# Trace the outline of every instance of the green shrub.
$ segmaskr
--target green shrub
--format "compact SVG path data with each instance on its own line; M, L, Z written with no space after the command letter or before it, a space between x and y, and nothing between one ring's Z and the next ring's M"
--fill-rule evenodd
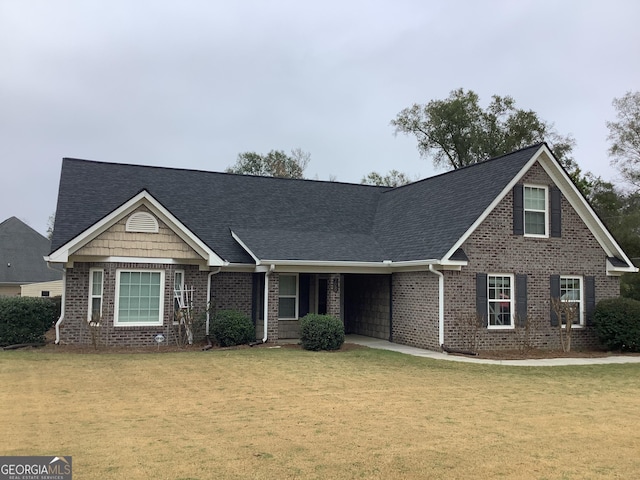
M627 298L615 298L600 301L597 305L595 310L593 323L600 342L604 347L610 350L640 351L640 301Z
M54 298L22 297L0 297L0 346L12 345L26 343L45 343L44 335L53 325L60 315L60 302Z
M321 350L336 350L340 348L344 342L345 335L344 332L344 326L341 320L329 315L308 314L300 320L301 341L303 349L316 351Z
M221 310L216 313L210 323L210 333L214 340L219 346L223 347L247 344L255 340L255 328L250 318L240 312L233 310Z

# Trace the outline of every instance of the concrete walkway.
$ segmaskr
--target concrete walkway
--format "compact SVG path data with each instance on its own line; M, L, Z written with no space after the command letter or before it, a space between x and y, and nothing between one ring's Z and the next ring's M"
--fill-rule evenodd
M483 364L507 365L512 366L555 366L578 365L613 364L632 363L640 363L640 356L616 356L589 358L559 358L537 359L509 360L497 360L483 359L470 356L456 355L451 355L443 352L439 352L393 343L383 340L370 337L348 334L345 338L345 342L361 345L371 348L388 350L416 356L442 360Z

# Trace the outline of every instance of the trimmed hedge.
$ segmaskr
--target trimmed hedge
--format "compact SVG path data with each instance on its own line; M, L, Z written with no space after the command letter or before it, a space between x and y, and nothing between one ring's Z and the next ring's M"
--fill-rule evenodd
M210 323L210 334L219 346L224 347L247 344L256 340L255 328L250 318L238 311L234 310L221 310L216 313Z
M309 314L300 319L301 344L304 349L313 351L324 350L336 350L340 348L344 342L345 337L344 330L344 326L341 320L332 316L327 315Z
M599 302L596 307L594 314L593 325L602 346L609 350L620 350L637 352L640 351L640 301L622 297L620 298L606 299Z
M60 314L60 301L56 298L24 297L0 297L0 346L4 346L28 343L45 343L44 335L54 324Z

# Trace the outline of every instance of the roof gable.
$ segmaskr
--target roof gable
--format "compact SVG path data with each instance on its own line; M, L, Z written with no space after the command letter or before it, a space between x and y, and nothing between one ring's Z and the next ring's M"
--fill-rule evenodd
M46 259L55 263L59 262L63 263L68 261L70 256L82 248L125 217L135 211L142 205L146 206L150 211L161 219L166 225L203 258L208 266L221 266L226 263L211 249L194 234L178 219L150 194L145 189L110 212L95 223L89 226L69 241L55 249Z
M0 283L22 284L36 282L42 282L58 280L62 279L62 272L49 268L43 258L48 252L50 248L50 241L39 233L14 216L0 223Z

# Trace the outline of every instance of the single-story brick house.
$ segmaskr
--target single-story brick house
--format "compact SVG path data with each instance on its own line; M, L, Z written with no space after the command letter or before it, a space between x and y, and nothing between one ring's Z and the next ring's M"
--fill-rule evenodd
M174 294L185 285L193 286L195 305L240 310L254 319L257 340L274 341L299 336L298 319L310 312L331 314L344 320L345 331L430 349L465 348L473 337L481 349L517 348L525 333L531 346L554 348L559 346L557 320L550 307L551 296L578 302L580 313L575 323L573 345L580 348L596 343L590 323L596 301L619 295L619 275L637 270L545 145L538 144L497 158L395 188L320 181L284 179L68 159L63 159L52 249L46 261L65 266L62 318L57 322L57 340L66 343L88 343L87 322L92 315L101 316L101 341L113 345L152 345L158 332L171 341L174 324ZM473 319L481 319L481 327L473 327Z

